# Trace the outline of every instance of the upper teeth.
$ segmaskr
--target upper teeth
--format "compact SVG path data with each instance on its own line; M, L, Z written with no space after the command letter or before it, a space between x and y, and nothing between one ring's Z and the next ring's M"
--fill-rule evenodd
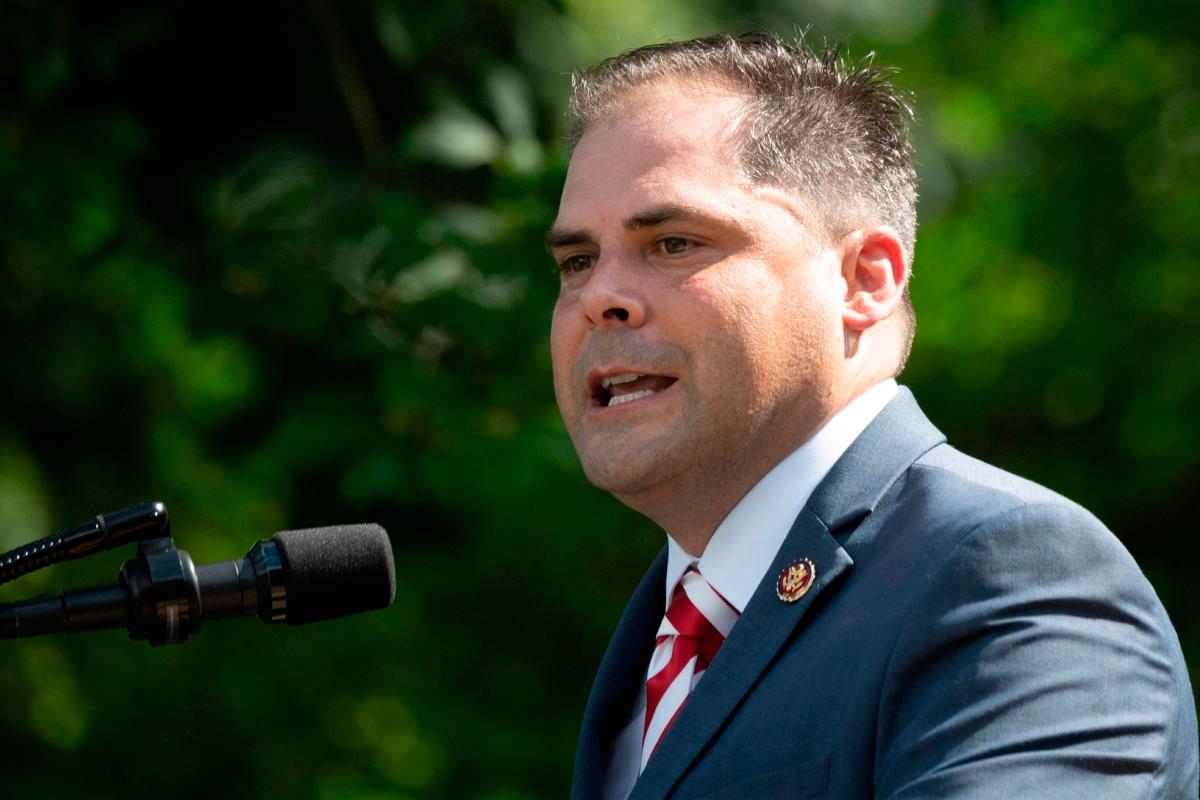
M601 382L603 388L607 389L614 385L628 383L645 376L639 374L631 373L626 373L619 375L603 378Z

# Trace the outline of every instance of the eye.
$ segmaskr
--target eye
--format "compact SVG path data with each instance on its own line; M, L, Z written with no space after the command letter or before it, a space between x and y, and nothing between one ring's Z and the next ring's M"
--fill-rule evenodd
M663 253L670 255L683 255L693 249L694 243L690 240L682 237L674 236L659 239L658 245Z
M558 271L563 275L575 274L591 268L594 263L594 257L586 254L576 254L564 258L558 262Z

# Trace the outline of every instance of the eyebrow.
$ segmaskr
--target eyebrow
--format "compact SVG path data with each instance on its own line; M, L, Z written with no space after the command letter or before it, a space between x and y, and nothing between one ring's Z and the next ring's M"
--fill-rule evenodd
M710 215L690 206L679 204L663 204L639 213L627 219L624 223L625 230L636 230L651 227L655 227L670 222L687 220L711 219Z
M670 203L657 206L635 214L624 221L623 226L626 230L633 231L679 221L711 219L711 215L691 206ZM545 235L545 246L548 252L558 248L585 244L596 245L596 238L585 229L565 229L551 228Z
M584 244L594 245L596 242L594 237L586 231L581 229L563 229L551 228L545 235L544 244L548 252L559 248Z

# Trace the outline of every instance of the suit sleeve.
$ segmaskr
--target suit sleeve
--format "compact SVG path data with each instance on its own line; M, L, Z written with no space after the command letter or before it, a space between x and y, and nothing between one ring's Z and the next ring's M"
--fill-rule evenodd
M1012 509L975 527L936 568L897 639L881 695L876 754L876 796L894 798L1080 797L1089 798L1197 797L1196 709L1177 638L1157 597L1128 553L1100 523L1077 506L1045 504Z

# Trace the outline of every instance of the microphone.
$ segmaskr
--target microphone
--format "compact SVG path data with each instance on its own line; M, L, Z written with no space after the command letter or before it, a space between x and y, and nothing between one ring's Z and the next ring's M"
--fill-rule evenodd
M257 615L266 622L299 625L387 607L395 597L394 559L387 533L377 523L284 531L254 545L243 559L195 567L188 552L176 549L170 537L145 540L139 543L138 556L122 565L116 584L82 589L0 606L0 639L125 627L134 640L148 640L153 645L183 642L207 620Z

